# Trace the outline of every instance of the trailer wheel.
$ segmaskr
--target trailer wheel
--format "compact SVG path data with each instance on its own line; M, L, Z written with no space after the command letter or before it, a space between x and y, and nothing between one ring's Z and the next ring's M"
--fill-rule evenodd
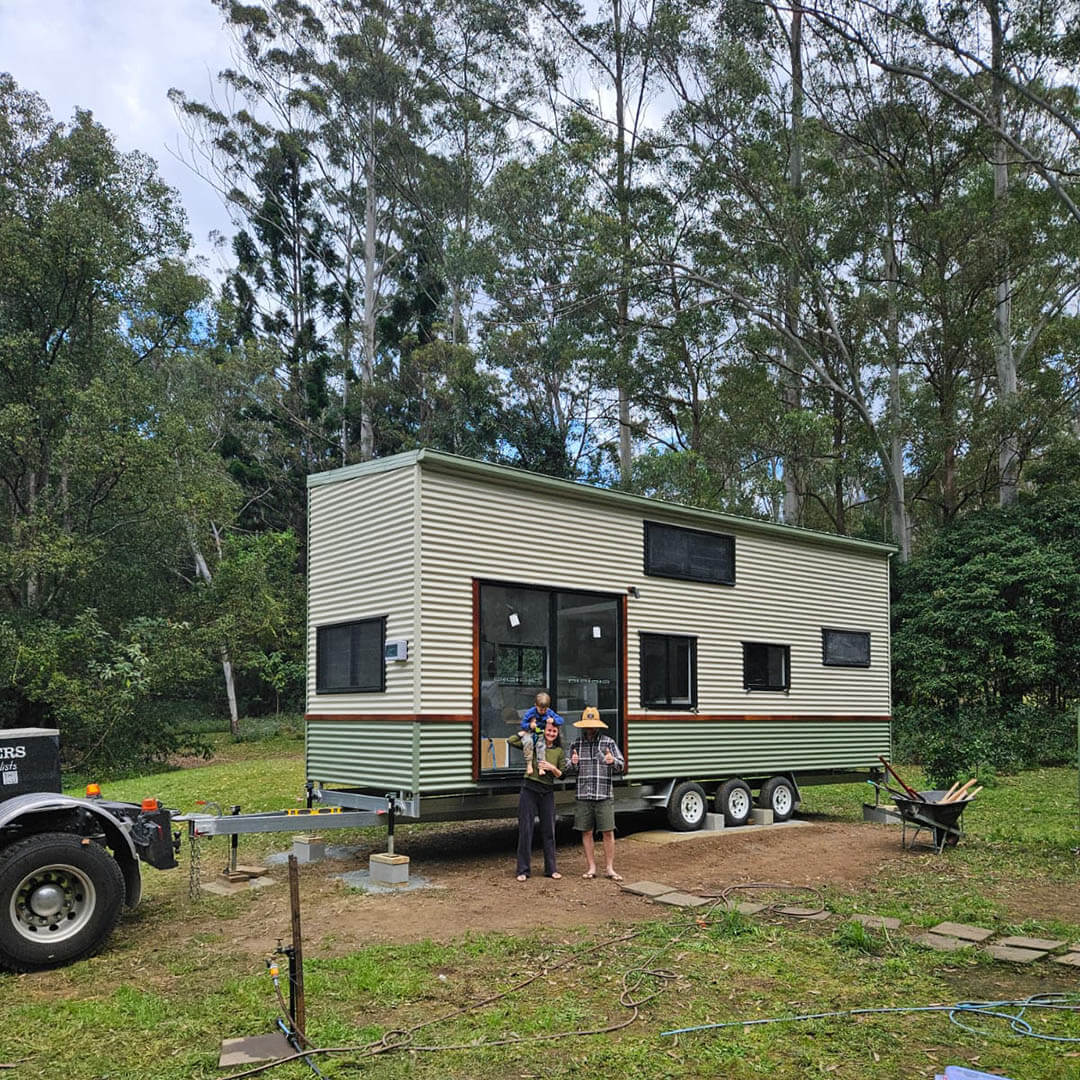
M722 813L726 826L737 826L744 825L749 818L753 803L750 788L745 782L739 779L731 779L722 784L718 789L716 795L717 812Z
M758 800L759 807L772 810L774 821L780 822L790 819L794 813L797 805L797 799L794 787L789 779L781 776L777 776L770 779L761 787Z
M699 829L704 821L708 805L707 796L703 787L696 782L685 781L676 785L671 795L668 805L668 820L671 828L677 831L693 831Z
M29 971L55 967L91 955L103 946L119 918L126 891L120 866L104 847L77 835L65 833L43 833L24 838L0 852L0 965L16 971Z

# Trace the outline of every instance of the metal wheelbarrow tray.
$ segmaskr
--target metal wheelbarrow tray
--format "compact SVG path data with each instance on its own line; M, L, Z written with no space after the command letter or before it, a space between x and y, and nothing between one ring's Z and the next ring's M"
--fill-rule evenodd
M902 846L913 847L920 831L927 830L931 833L933 848L938 854L942 853L946 845L955 846L963 835L960 822L964 810L971 799L966 797L949 803L939 802L947 793L946 789L919 792L925 802L891 791L903 827ZM911 844L907 843L906 836L909 825L914 829Z

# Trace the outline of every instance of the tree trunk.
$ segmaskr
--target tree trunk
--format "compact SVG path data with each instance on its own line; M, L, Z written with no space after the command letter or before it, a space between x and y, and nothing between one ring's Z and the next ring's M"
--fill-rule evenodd
M999 240L997 246L997 277L994 325L994 346L999 402L1003 412L1001 438L998 456L999 490L999 505L1007 506L1017 502L1019 459L1018 441L1013 414L1017 395L1017 375L1011 335L1011 279L1010 258L1007 241ZM991 27L992 119L997 130L1004 131L1005 122L1003 67L1003 28L998 0L984 0ZM995 209L998 225L1002 226L1008 194L1008 148L1000 133L995 140L993 168Z
M789 40L792 84L791 119L788 170L788 180L793 204L800 200L802 192L802 168L801 135L803 107L803 77L801 47L802 9L797 3L792 9ZM800 524L803 517L803 501L796 453L792 452L785 458L783 472L784 486L783 519L788 524ZM786 276L784 304L785 328L790 339L798 336L801 286L797 262L800 253L797 240ZM789 343L785 345L785 365L781 380L784 405L787 412L801 409L801 389L800 366L795 348Z
M908 562L911 554L911 537L905 497L904 443L901 419L902 411L900 388L899 312L898 297L899 269L896 253L893 215L890 208L884 255L887 289L887 315L886 326L889 373L889 460L887 464L892 539L899 545L901 562Z
M374 455L374 438L371 395L374 381L376 326L376 232L377 226L375 160L375 107L372 103L368 108L368 127L369 143L365 158L364 284L363 351L361 366L361 383L362 389L360 455L361 461L371 460Z
M632 443L630 421L630 397L626 381L629 377L631 345L629 327L629 310L631 241L630 230L630 163L625 137L626 131L625 40L621 0L613 0L612 9L614 56L616 127L616 197L619 221L620 266L617 302L618 401L620 485L626 489L630 485L632 465Z
M227 644L221 643L220 652L229 710L231 735L239 737L239 723L234 674ZM189 524L188 533L189 546L193 556L198 577L208 585L212 584L212 574L198 544L194 527Z

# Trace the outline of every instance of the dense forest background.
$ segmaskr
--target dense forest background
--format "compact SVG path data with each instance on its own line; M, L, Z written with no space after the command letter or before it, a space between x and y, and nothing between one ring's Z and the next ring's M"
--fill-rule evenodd
M118 772L165 756L190 740L208 713L233 727L303 708L305 478L309 473L423 446L707 507L894 543L894 676L898 754L924 758L939 774L980 764L1004 768L1071 755L1080 679L1080 436L1077 298L1080 291L1080 13L1075 3L995 0L768 3L751 0L536 0L215 2L235 56L209 101L172 91L193 164L229 205L235 230L220 242L229 273L210 281L191 258L183 208L145 155L126 152L86 111L58 121L32 89L0 78L0 726L59 725L70 768Z

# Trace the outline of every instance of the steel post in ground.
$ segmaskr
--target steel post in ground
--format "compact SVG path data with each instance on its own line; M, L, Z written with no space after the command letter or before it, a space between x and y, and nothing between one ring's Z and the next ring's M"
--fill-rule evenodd
M236 873L238 864L238 843L239 835L235 833L231 836L228 872L232 874ZM239 816L242 808L238 805L232 805L230 811L232 816Z
M389 856L394 854L394 841L395 811L396 803L394 793L389 793L386 795L387 805L387 845L386 852Z

